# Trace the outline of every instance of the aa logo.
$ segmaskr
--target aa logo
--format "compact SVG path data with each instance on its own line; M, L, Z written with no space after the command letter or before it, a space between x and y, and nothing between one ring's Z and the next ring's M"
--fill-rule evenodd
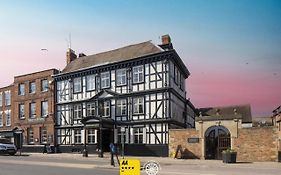
M128 165L128 160L123 160L121 165Z

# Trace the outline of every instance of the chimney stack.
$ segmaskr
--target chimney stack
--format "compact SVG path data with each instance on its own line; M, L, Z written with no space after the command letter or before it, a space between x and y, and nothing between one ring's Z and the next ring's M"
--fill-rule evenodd
M165 35L163 35L162 38L162 45L170 44L171 43L171 39L169 35L167 34Z
M69 47L66 53L66 55L67 61L66 59L67 65L71 62L75 60L77 57L78 56L74 53L76 52L74 51L70 48Z
M161 36L162 42L159 46L164 50L169 50L173 49L173 46L171 42L171 38L170 38L169 34L165 34L167 35L163 35L162 38Z

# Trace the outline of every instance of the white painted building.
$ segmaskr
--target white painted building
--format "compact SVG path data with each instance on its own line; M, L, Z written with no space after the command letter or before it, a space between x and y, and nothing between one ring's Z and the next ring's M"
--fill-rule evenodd
M89 152L95 152L98 148L104 151L108 150L110 141L120 145L123 138L125 143L125 154L130 155L147 155L168 156L168 145L169 141L168 132L170 128L179 128L194 127L194 108L190 101L186 99L186 92L185 81L190 74L188 70L174 49L170 41L170 37L167 35L162 37L162 45L155 45L149 41L89 56L82 54L77 58L73 50L69 49L67 53L67 65L61 73L54 76L56 89L56 119L55 130L57 137L57 144L62 152L81 151L85 143Z

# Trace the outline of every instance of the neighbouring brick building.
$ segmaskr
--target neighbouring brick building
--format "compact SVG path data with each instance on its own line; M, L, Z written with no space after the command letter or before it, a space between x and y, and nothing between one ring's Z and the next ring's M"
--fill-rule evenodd
M196 117L196 127L187 129L174 129L169 131L169 138L170 142L169 147L170 156L179 158L189 158L212 159L221 159L221 152L229 147L237 152L237 161L276 161L278 154L277 143L278 145L278 128L267 125L255 127L252 127L252 123L251 110L249 105L238 105L236 106L235 106L204 108L198 109L199 113L199 117Z
M23 130L23 143L25 151L38 151L43 149L38 145L54 144L54 117L53 113L54 109L54 90L52 74L53 75L59 72L55 69L50 69L42 71L14 77L14 86L13 97L12 102L14 106L13 109L14 126L15 126ZM40 149L33 149L38 148Z
M274 126L277 128L278 134L278 148L280 152L281 150L281 106L277 107L274 111L273 109L273 114L272 118ZM281 155L280 158L281 160Z
M12 107L13 103L11 102L13 87L13 85L11 85L6 87L0 88L0 137L13 137L13 133L12 131L14 126L13 126Z

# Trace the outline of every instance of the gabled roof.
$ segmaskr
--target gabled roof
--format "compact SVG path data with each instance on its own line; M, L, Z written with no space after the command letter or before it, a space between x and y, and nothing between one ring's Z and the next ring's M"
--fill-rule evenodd
M251 109L250 105L235 105L231 106L215 107L202 108L199 108L198 111L200 115L200 112L203 120L205 119L203 118L210 120L215 120L219 118L219 119L226 120L238 118L242 118L242 123L251 123L252 121Z
M97 54L81 57L78 58L71 62L66 66L62 72L63 73L71 72L79 70L84 68L102 65L117 62L134 59L139 57L157 53L161 52L165 51L164 50L149 41L146 42L139 43L137 44L131 45L113 50Z

